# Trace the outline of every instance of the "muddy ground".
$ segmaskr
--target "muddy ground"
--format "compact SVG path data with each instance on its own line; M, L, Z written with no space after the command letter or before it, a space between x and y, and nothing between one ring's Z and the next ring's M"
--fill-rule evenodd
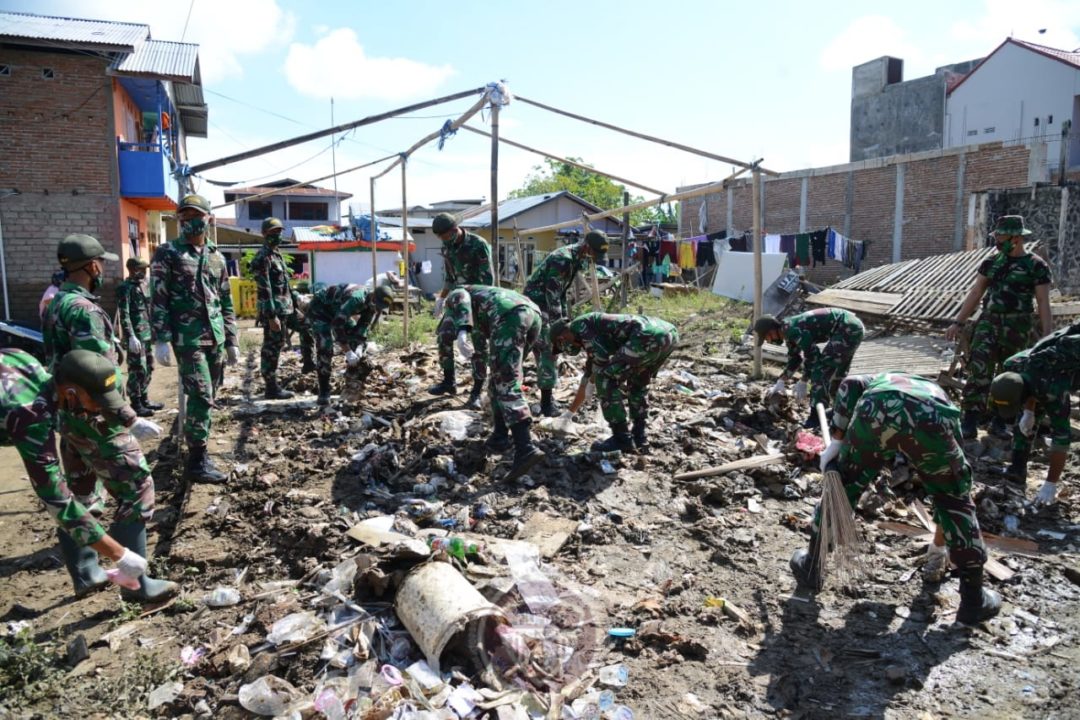
M399 581L416 560L364 546L344 533L361 519L400 512L397 528L415 531L432 526L481 536L493 547L499 538L526 538L543 518L565 518L569 539L543 567L569 614L574 654L558 687L575 675L592 680L599 666L624 662L630 681L615 694L638 718L837 717L939 718L1080 717L1078 544L1080 540L1080 495L1073 452L1059 504L1036 511L993 473L1006 455L1008 443L985 436L968 447L976 469L976 495L984 531L1038 543L1038 553L993 552L1012 579L990 582L1005 598L1001 616L976 629L956 626L957 579L926 585L921 576L923 541L874 526L879 520L919 525L908 503L920 496L917 484L882 479L880 496L865 497L859 522L866 540L865 576L855 588L828 587L816 595L796 590L787 558L807 541L806 528L821 483L815 466L793 451L783 463L696 480L676 481L673 475L767 452L792 450L797 414L770 413L760 399L769 382L748 380L748 355L717 327L713 314L746 313L727 306L702 312L681 323L683 342L650 394L650 454L600 458L586 451L603 434L594 402L579 415L576 436L542 428L535 433L549 458L518 484L500 482L509 462L483 449L484 427L474 424L467 439L454 441L425 416L461 408L467 386L454 398L431 398L422 389L437 379L432 345L380 352L365 387L323 413L313 406L314 378L301 378L296 354L284 358L282 375L307 403L259 404L257 331L245 330L245 362L229 375L216 416L211 452L233 477L227 486L184 486L173 440L146 445L158 490L158 510L150 534L156 572L183 584L183 597L161 609L122 606L114 589L74 601L56 546L54 527L35 499L14 450L0 449L0 592L1 634L22 628L22 666L4 656L8 684L0 688L0 717L249 717L237 702L239 686L271 672L310 697L327 669L321 641L286 650L266 645L265 637L275 620L324 600L326 571L350 557L366 558L346 596L377 616L391 637L403 636L390 610ZM522 611L522 602L496 553L484 553L465 567L466 577L509 610ZM175 420L176 370L164 367L155 374L151 395L169 407L158 417ZM218 586L237 587L244 600L230 607L208 608L202 598ZM171 681L183 687L171 701L148 710L148 694ZM563 400L570 396L580 363L572 358L561 365ZM1032 497L1046 467L1035 462L1026 495ZM613 626L637 630L629 641L607 636ZM206 653L190 666L180 662L185 647ZM246 647L250 665L227 658ZM394 652L418 657L407 643Z

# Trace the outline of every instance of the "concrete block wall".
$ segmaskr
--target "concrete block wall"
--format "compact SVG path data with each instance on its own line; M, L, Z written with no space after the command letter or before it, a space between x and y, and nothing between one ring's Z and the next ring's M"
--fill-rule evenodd
M1022 215L1028 228L1032 230L1032 238L1041 240L1045 248L1044 255L1050 264L1054 279L1054 287L1067 295L1080 295L1080 186L1044 186L1036 188L1034 193L1029 189L989 192L988 197L988 214L990 218L1012 214Z

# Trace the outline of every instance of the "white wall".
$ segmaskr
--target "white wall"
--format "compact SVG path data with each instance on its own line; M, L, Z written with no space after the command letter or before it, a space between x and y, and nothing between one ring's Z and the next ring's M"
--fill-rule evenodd
M992 55L948 96L946 103L945 148L996 141L1030 143L1045 139L1048 145L1047 161L1053 167L1057 167L1062 121L1073 120L1074 97L1080 94L1080 69L1011 43L1007 43ZM1040 121L1037 128L1034 123L1037 117Z
M313 252L314 266L313 281L329 285L345 283L366 284L372 277L371 250L358 250L356 251L323 251ZM399 252L376 251L377 272L398 271Z

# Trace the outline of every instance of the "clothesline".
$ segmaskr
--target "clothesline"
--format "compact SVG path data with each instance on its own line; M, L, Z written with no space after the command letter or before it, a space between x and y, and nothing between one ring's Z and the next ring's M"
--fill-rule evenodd
M788 234L763 233L763 253L787 253L791 267L813 267L826 264L830 258L859 273L868 250L868 242L845 237L830 226L809 232ZM750 231L728 236L725 230L698 237L727 243L725 250L737 252L753 252Z

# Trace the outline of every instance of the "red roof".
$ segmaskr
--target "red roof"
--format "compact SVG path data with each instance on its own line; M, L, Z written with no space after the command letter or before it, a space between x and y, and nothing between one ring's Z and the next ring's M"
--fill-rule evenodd
M225 190L225 194L251 195L271 192L275 195L301 196L335 197L335 190L313 186L306 186L288 189L260 186L250 186L252 187L230 188ZM341 198L350 198L352 194L339 190L336 195Z
M950 83L946 94L950 94L981 68L987 61L1007 44L1012 44L1068 65L1076 69L1080 69L1080 51L1067 51L1013 38L1007 38L968 73L960 78L954 83Z

